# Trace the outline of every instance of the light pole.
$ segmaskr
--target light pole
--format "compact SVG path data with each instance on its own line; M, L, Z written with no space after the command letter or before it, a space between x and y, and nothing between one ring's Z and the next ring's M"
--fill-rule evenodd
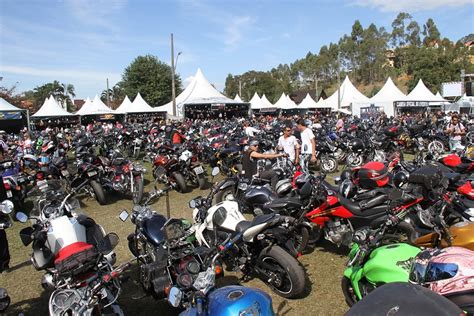
M182 52L181 51L177 54L176 61L174 58L174 50L173 33L171 33L171 62L172 82L172 98L173 112L173 116L176 116L176 101L175 82L175 72L178 59Z

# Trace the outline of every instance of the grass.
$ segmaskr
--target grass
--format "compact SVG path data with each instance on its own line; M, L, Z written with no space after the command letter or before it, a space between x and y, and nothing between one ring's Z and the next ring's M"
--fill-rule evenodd
M295 300L287 300L273 294L269 288L259 280L252 280L242 285L260 288L271 295L275 312L279 315L342 315L348 310L340 286L340 282L345 265L348 250L344 248L338 248L327 242L322 242L314 250L300 258L301 264L305 267L308 277L308 294L303 298ZM9 273L0 274L0 286L7 289L12 299L12 303L7 314L16 315L22 312L26 315L48 315L48 302L51 292L43 290L41 286L42 271L36 271L30 263L31 246L24 247L19 238L19 231L28 225L14 222L14 226L7 231L10 246L11 260ZM116 249L118 263L126 261L132 257L128 249L126 236L135 229L131 221L123 222L117 217L122 209L131 210L132 204L129 198L114 194L108 194L109 201L108 205L101 206L94 200L85 198L81 199L83 210L105 228L106 232L114 232L118 234L121 240ZM122 292L119 302L126 315L177 315L177 311L172 308L164 301L157 301L150 297L144 295L137 281L137 267L133 266L128 274L129 280L123 284ZM172 191L169 196L169 200L171 216L192 220L191 210L188 206L188 201L199 195L206 195L208 190L202 191L195 188L191 193L182 194ZM166 215L166 199L164 197L153 204L153 208L162 214ZM152 187L152 181L151 168L149 164L144 164L147 168L145 191L150 191ZM235 275L227 274L225 278L229 282L236 281Z

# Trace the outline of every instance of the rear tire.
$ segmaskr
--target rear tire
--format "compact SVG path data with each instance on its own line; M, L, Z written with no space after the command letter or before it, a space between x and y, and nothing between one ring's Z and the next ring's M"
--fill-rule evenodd
M177 185L177 191L181 193L186 193L188 190L188 186L187 188L186 182L182 174L178 172L174 172L172 175Z
M100 205L105 205L107 201L106 202L106 197L102 186L101 184L94 180L91 180L90 182L90 186L92 187L96 199Z
M297 260L279 246L271 246L273 247L263 249L259 256L257 263L258 269L265 270L276 275L273 279L269 282L267 273L260 275L262 281L269 285L272 290L280 296L287 298L298 298L304 293L306 280L304 270ZM272 267L271 271L261 265L265 264Z
M206 187L207 182L205 177L203 176L197 176L197 180L199 188L199 189L204 190Z

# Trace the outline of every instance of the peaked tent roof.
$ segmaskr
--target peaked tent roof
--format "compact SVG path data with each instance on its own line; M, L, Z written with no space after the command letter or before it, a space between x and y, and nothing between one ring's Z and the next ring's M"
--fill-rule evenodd
M205 77L199 68L192 80L182 93L176 97L177 112L177 116L183 116L183 106L186 104L199 104L222 103L243 103L231 99L218 92L209 82ZM156 111L162 112L173 113L172 102L171 100L170 102L164 105L157 107Z
M24 109L18 108L6 101L5 99L1 98L0 99L0 112L5 112L16 111L14 112L21 111L25 111Z
M341 107L347 107L351 105L351 103L367 103L370 99L364 95L359 91L355 87L350 80L348 76L344 80L339 89L340 93L340 99L341 99L340 103ZM336 90L331 96L324 100L324 107L329 108L338 109L338 90Z
M262 106L264 108L275 108L275 107L267 98L265 94L263 94L261 98Z
M52 94L50 97L46 99L41 107L32 117L48 117L69 116L74 116L75 114L70 113L63 109L56 101L53 97Z
M261 109L263 108L263 104L261 99L256 92L255 92L253 96L249 102L251 106L251 109Z
M326 106L325 99L324 100L321 96L318 101L317 100L315 108L319 108L324 109L329 107L330 106Z
M308 92L307 94L300 104L298 106L301 108L309 109L313 108L317 108L317 104L310 95Z
M140 93L138 93L132 104L132 106L129 110L128 113L141 113L158 112L158 110L150 106L142 97Z
M277 101L273 106L279 109L287 109L287 105L288 107L289 105L287 101L287 97L285 93L282 93L280 97Z
M129 112L131 108L132 104L132 103L128 97L129 96L126 96L119 107L115 110L115 112L121 114L125 114Z
M424 84L421 78L418 82L417 84L413 90L408 94L404 100L407 101L423 101L434 102L438 102L440 101Z
M80 116L89 115L112 114L116 113L111 109L106 106L98 96L99 95L96 95L93 100L92 102L84 104L79 111L76 112L77 115L82 115Z
M382 102L391 102L396 101L405 100L406 96L403 92L399 90L397 86L393 83L392 79L389 77L386 81L384 85L379 92L374 95L374 96L370 98L370 102L375 102L373 103Z
M234 96L234 101L241 102L243 103L242 99L240 98L239 94L236 94L235 98Z

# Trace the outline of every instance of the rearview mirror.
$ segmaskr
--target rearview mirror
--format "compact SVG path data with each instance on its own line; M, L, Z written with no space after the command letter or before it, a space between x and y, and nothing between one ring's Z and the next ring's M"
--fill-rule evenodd
M219 167L214 167L211 172L211 174L213 177L217 176L220 172Z
M28 217L25 213L21 212L17 212L15 216L18 221L22 223L26 223L28 219Z
M32 233L33 235L34 229L31 227L26 227L21 230L19 234L20 234L20 238L24 246L28 246L33 240Z
M189 207L192 209L196 208L197 204L195 200L193 198L190 202L189 200Z
M170 290L168 298L169 303L174 307L176 308L179 307L180 303L182 299L183 295L182 291L176 287L172 287Z
M341 183L341 177L337 176L332 178L334 179L334 182L336 185L337 185Z
M99 252L105 255L109 253L118 245L119 241L119 236L115 233L108 233L103 239L99 241L98 246L98 248Z
M119 215L120 220L123 222L124 222L128 219L129 215L127 211L126 210L122 210L120 214Z

